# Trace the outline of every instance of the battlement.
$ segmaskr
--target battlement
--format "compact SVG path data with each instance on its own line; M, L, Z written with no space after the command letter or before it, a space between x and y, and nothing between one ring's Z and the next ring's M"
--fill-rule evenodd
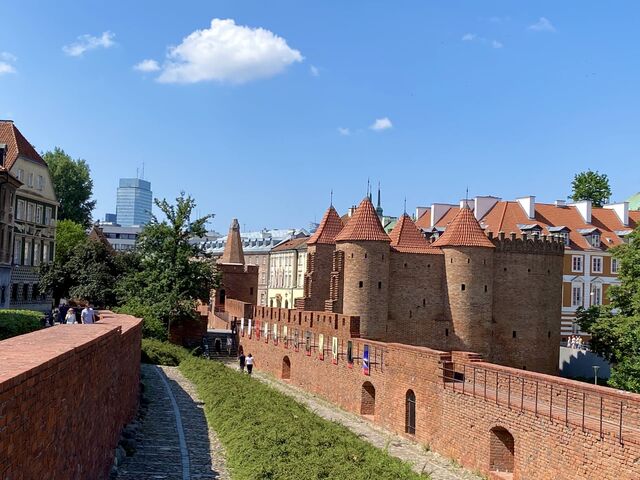
M218 263L217 268L225 273L249 273L257 275L259 267L256 265L248 265L232 263Z
M556 235L536 234L530 235L526 233L517 234L512 231L508 236L502 231L498 233L497 238L490 230L487 234L488 238L492 241L498 252L529 253L533 254L554 255L563 255L565 245L561 237Z
M360 320L358 316L353 316L321 311L309 311L271 307L256 306L254 310L254 320L260 323L265 322L283 324L297 325L315 333L329 334L343 338L356 338L360 336Z

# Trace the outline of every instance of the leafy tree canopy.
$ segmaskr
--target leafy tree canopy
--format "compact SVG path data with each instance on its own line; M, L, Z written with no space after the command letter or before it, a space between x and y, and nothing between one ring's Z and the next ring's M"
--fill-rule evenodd
M592 307L588 309L578 309L577 318L581 328L592 335L591 347L593 351L601 355L612 363L612 375L609 381L610 386L640 393L640 226L630 236L630 242L613 248L612 253L619 262L618 274L622 284L609 287L610 305Z
M585 200L591 200L594 207L600 207L606 203L612 194L607 174L601 174L596 171L587 170L587 171L576 174L572 182L572 200L576 201Z
M82 225L70 220L61 220L57 222L56 233L56 260L60 263L65 262L75 247L87 241L87 237L85 229Z
M86 227L90 226L92 218L92 212L96 204L96 200L91 200L93 186L93 182L90 176L90 169L85 160L81 159L74 160L60 148L56 147L53 151L46 152L43 157L49 168L57 198L60 203L58 214L58 220L70 220Z
M199 244L189 242L195 237L203 237L206 232L206 225L212 214L191 221L192 213L196 205L194 199L181 193L174 204L156 199L155 204L166 218L161 221L154 215L150 223L145 226L138 239L136 250L139 261L137 268L130 271L122 280L118 288L121 300L126 305L145 305L152 306L158 318L167 326L170 322L193 318L197 301L208 301L210 292L217 284L217 277L214 266L207 260L208 256Z

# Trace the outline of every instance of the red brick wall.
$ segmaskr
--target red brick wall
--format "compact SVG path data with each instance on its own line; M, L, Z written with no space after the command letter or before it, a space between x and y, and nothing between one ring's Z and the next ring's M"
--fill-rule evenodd
M101 322L93 325L60 325L0 342L0 478L61 478L100 479L107 478L122 427L132 419L137 409L140 361L141 321L130 316L101 312Z
M315 316L305 324L304 317L294 312L275 309L256 309L254 318L256 322L268 321L271 326L300 321L305 330L324 334L330 349L331 336L339 337L340 353L337 364L333 364L330 351L321 360L317 346L308 355L302 345L297 352L280 340L276 346L271 339L241 337L244 353L253 353L256 369L268 371L278 377L282 376L284 356L289 357L288 381L325 398L350 411L360 414L363 404L371 406L371 391L375 392L373 421L400 434L409 436L468 467L490 475L493 468L509 466L509 434L514 438L513 479L560 480L589 479L628 480L640 478L640 395L625 393L546 375L478 361L478 355L464 352L444 352L416 346L378 342L350 336L346 328L333 328L334 323L316 321L322 312L303 312ZM416 434L405 434L406 395L410 388L416 395ZM451 365L466 379L457 383L445 382L442 377L442 364ZM360 358L365 344L370 348L370 376L364 375ZM346 359L346 343L353 342L354 365L348 366ZM623 409L623 441L618 436L620 405ZM604 429L601 439L599 430L599 416L602 405ZM584 400L586 417L584 431L581 423L582 401ZM498 399L491 395L497 377L499 387ZM488 397L484 398L484 371L487 375ZM537 414L534 408L536 391L539 400ZM552 416L548 415L551 397ZM476 396L472 395L475 381Z
M169 334L169 341L175 344L190 347L196 346L201 344L203 336L206 334L208 320L207 316L198 315L198 317L194 319L189 319L171 323Z

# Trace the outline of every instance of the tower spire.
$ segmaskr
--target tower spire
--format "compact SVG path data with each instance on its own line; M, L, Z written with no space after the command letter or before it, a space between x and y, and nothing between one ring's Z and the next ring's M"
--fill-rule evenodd
M330 206L333 207L333 189L331 189L330 194Z
M377 200L377 207L380 208L381 204L381 195L380 186L380 182L378 182Z

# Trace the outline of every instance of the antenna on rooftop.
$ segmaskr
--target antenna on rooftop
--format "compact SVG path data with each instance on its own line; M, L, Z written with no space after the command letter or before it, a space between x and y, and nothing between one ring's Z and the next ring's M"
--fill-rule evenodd
M141 177L144 181L144 162L142 162L142 173Z

